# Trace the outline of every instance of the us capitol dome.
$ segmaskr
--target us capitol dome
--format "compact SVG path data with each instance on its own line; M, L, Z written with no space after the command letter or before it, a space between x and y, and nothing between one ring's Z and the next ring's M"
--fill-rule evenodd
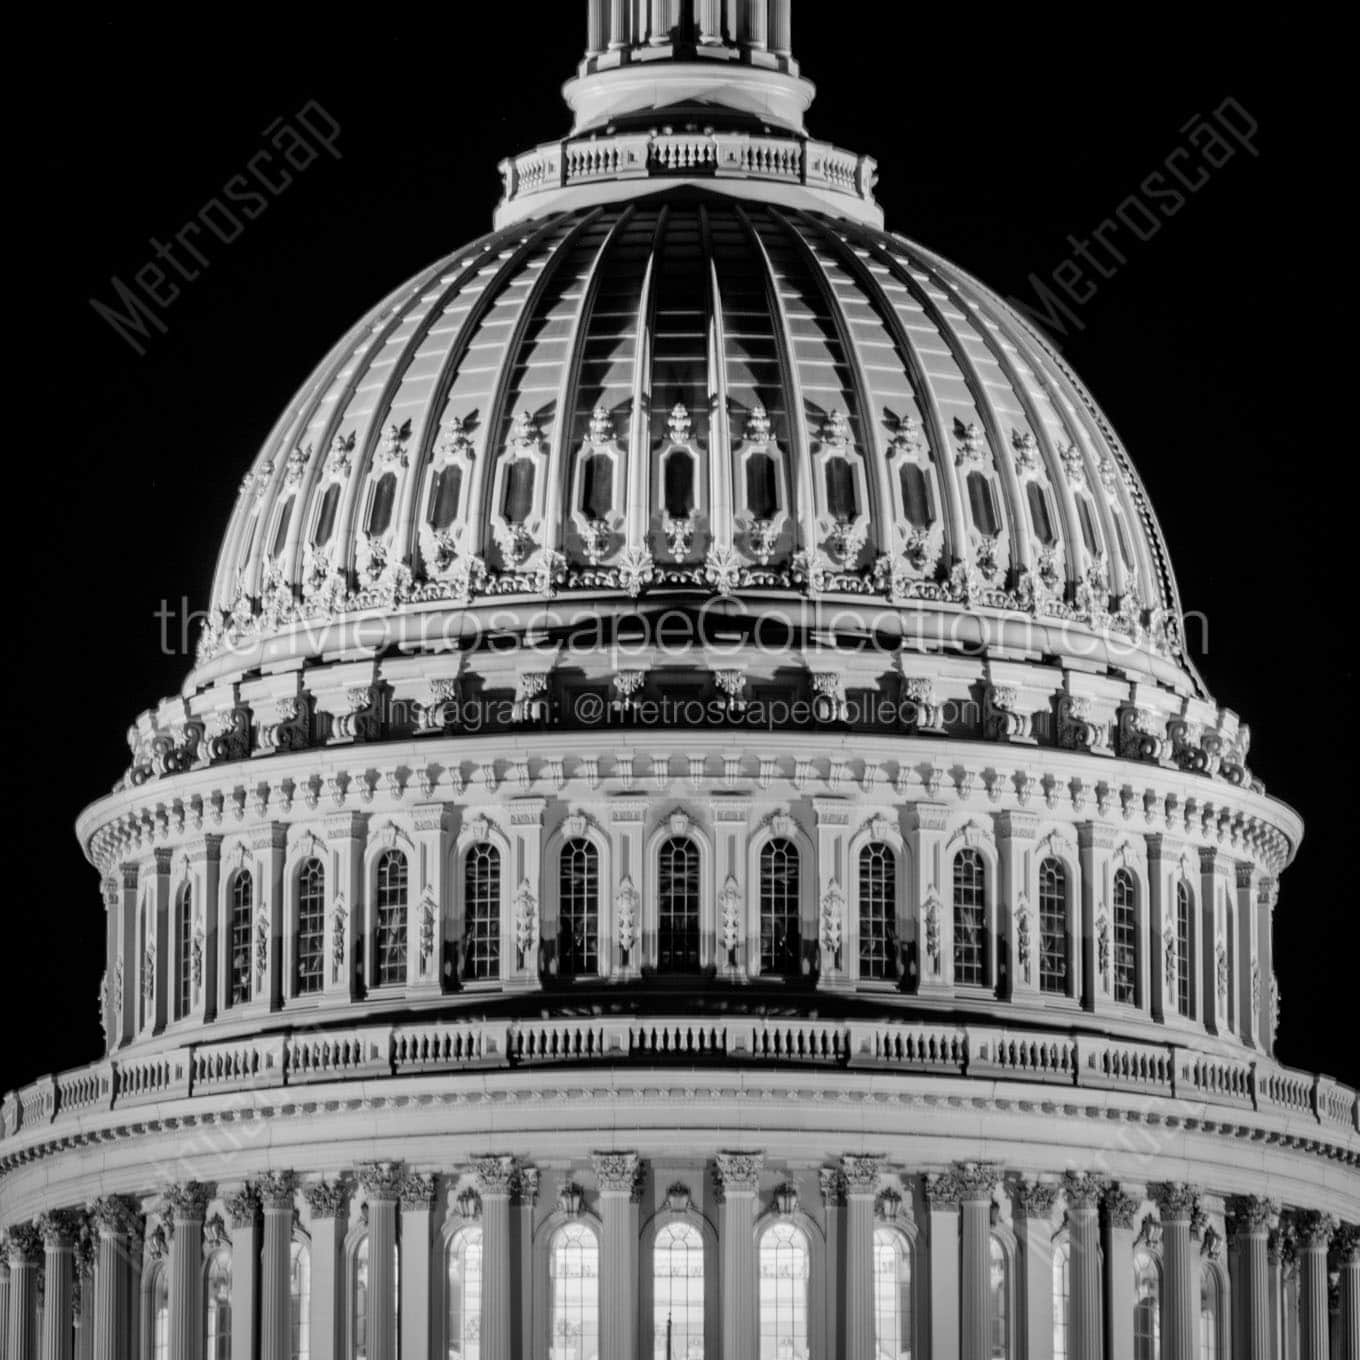
M182 690L134 720L126 775L79 817L78 836L103 885L103 1061L37 1081L0 1102L0 1360L419 1360L1155 1360L1360 1356L1360 1110L1354 1090L1277 1064L1272 940L1278 887L1303 825L1248 769L1248 725L1213 700L1185 652L1175 576L1143 483L1107 419L1046 338L959 266L883 228L871 158L815 140L803 125L813 92L791 53L789 0L590 0L587 54L565 89L572 131L506 161L494 229L400 286L339 339L286 409L246 473L221 546L202 643Z

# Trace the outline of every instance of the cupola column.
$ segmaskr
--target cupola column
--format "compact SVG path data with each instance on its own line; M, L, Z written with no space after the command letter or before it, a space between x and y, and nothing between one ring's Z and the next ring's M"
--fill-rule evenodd
M757 1352L756 1313L757 1282L755 1252L751 1238L755 1215L760 1175L765 1155L760 1152L724 1152L717 1154L717 1178L722 1197L722 1217L720 1239L722 1262L722 1360L747 1360Z
M1197 1253L1191 1241L1191 1221L1199 1212L1199 1194L1195 1188L1184 1184L1164 1183L1152 1187L1152 1196L1158 1207L1162 1225L1164 1292L1162 1307L1163 1327L1163 1360L1195 1360L1198 1348L1196 1322L1199 1312L1199 1279Z
M331 1356L340 1354L342 1285L341 1262L343 1243L348 1216L349 1190L345 1184L323 1182L303 1185L302 1191L310 1212L311 1260L310 1336L311 1354L318 1357Z
M723 42L721 11L721 0L696 0L697 20L699 41L707 45L719 45Z
M510 1212L510 1198L516 1179L516 1162L512 1156L479 1157L474 1164L476 1185L482 1204L483 1251L481 1360L512 1360L512 1250Z
M1237 861L1235 867L1236 910L1235 915L1235 937L1230 943L1236 962L1234 970L1236 1032L1243 1042L1253 1046L1259 1046L1259 1004L1263 981L1259 963L1257 942L1258 926L1255 905L1258 870L1248 861Z
M8 1238L8 1259L10 1275L10 1300L7 1336L9 1357L26 1360L37 1355L38 1346L37 1323L37 1277L41 1240L38 1230L32 1224L20 1224L10 1228Z
M131 1324L129 1315L130 1293L129 1273L130 1237L135 1227L136 1211L132 1201L122 1196L109 1196L97 1202L92 1211L93 1226L98 1240L94 1277L95 1302L94 1317L94 1360L130 1360L129 1332ZM7 1360L14 1360L18 1353L11 1348Z
M79 1216L72 1212L58 1211L43 1216L37 1223L44 1249L44 1303L41 1340L41 1360L73 1360L72 1342L73 1330L74 1243L79 1231Z
M296 1177L292 1171L276 1171L264 1175L258 1183L263 1213L261 1279L261 1360L290 1360L291 1278L291 1253Z
M747 45L756 49L765 49L768 41L768 31L767 0L742 0L744 14L741 40Z
M1142 1196L1123 1186L1109 1186L1102 1197L1104 1243L1105 1333L1106 1360L1134 1360L1133 1339L1129 1323L1133 1315L1133 1245L1135 1224Z
M178 1360L202 1360L205 1339L204 1306L203 1225L212 1187L194 1181L171 1187L165 1198L172 1229L169 1253L169 1314L170 1354Z
M840 1275L844 1282L845 1295L844 1304L846 1355L850 1357L871 1357L875 1350L874 1323L874 1249L875 1205L883 1163L882 1156L851 1154L841 1157L841 1167L846 1199L846 1246L844 1268Z
M1069 1320L1071 1353L1087 1360L1099 1360L1103 1353L1099 1235L1099 1203L1106 1187L1098 1178L1083 1174L1068 1173L1064 1184L1069 1239L1070 1287Z
M770 7L770 47L775 54L782 57L792 56L791 11L791 0L772 0Z
M1273 960L1273 916L1278 893L1277 879L1263 876L1257 880L1255 906L1257 921L1257 957L1261 982L1256 1004L1259 1041L1262 1051L1274 1055L1276 988Z
M1020 1354L1035 1357L1047 1354L1053 1339L1053 1265L1051 1216L1059 1188L1056 1184L1034 1181L1021 1181L1012 1186L1013 1219L1017 1241L1024 1300L1018 1314L1021 1320L1017 1332Z
M597 1152L591 1155L600 1195L603 1235L601 1265L602 1286L600 1304L601 1332L600 1360L629 1360L635 1350L638 1331L638 1253L637 1198L641 1169L638 1156L635 1152Z
M1234 1249L1230 1256L1231 1286L1237 1332L1241 1339L1237 1349L1242 1360L1273 1360L1271 1303L1270 1298L1271 1274L1267 1251L1270 1222L1276 1208L1267 1199L1256 1197L1238 1197L1229 1201L1227 1207L1227 1226L1231 1245Z
M238 1190L223 1197L230 1226L231 1256L231 1360L256 1360L259 1316L258 1281L260 1195L254 1184L246 1183Z
M366 1197L368 1212L368 1360L397 1360L397 1343L396 1291L397 1207L402 1177L400 1164L385 1162L362 1165L357 1170L358 1179Z
M627 0L610 0L609 35L608 47L612 50L624 50L630 46L629 4Z
M1291 1216L1298 1252L1299 1327L1301 1346L1299 1360L1330 1360L1327 1251L1338 1223L1330 1215L1316 1211L1295 1211Z
M924 1193L928 1213L929 1291L928 1334L924 1351L931 1356L960 1356L960 1277L959 1206L962 1190L958 1177L952 1173L926 1175Z
M432 1260L432 1217L437 1187L436 1176L426 1173L410 1173L402 1180L400 1192L401 1219L400 1230L401 1356L434 1356L438 1348L432 1333L431 1280Z
M587 34L587 58L597 56L605 50L607 41L607 29L609 14L610 0L589 0L588 7Z

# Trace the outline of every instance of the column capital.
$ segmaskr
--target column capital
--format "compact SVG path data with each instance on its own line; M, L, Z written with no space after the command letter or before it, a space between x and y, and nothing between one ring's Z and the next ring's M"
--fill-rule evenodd
M510 1155L484 1155L472 1159L472 1168L479 1193L484 1197L490 1195L508 1198L513 1192L518 1178L516 1159Z
M295 1194L297 1187L297 1176L292 1170L278 1170L264 1173L256 1180L256 1189L263 1208L270 1210L293 1210L295 1203Z
M305 1184L300 1188L314 1220L337 1220L345 1217L350 1197L350 1186L342 1181L330 1182L324 1181Z
M91 1219L99 1235L105 1237L130 1236L137 1230L137 1221L140 1211L136 1202L126 1195L110 1195L95 1201L90 1207Z
M1141 1202L1138 1197L1125 1191L1122 1187L1113 1184L1106 1187L1100 1200L1108 1223L1112 1229L1131 1230Z
M1279 1205L1267 1198L1255 1196L1231 1196L1226 1203L1226 1223L1228 1234L1232 1236L1267 1233L1279 1215Z
M42 1248L42 1235L37 1227L31 1223L22 1223L9 1226L7 1237L7 1258L12 1267L36 1263Z
M717 1153L715 1158L718 1185L723 1194L742 1193L755 1193L758 1188L759 1177L764 1165L764 1152L724 1151Z
M961 1201L991 1200L997 1184L1002 1176L1002 1169L997 1163L983 1162L963 1162L957 1164L953 1173L958 1183Z
M1037 836L1039 821L1038 813L1012 810L994 815L998 839L1034 840Z
M37 1218L34 1225L45 1248L54 1248L73 1247L81 1232L83 1215L77 1210L50 1210Z
M928 1208L933 1210L940 1209L957 1208L962 1197L962 1187L956 1175L952 1171L942 1173L928 1173L923 1180L923 1189Z
M538 1166L528 1165L518 1165L514 1186L516 1195L522 1205L533 1207L536 1203L540 1188L541 1174Z
M1290 1233L1300 1248L1317 1248L1326 1249L1339 1225L1335 1217L1322 1211L1294 1209L1288 1212L1287 1219Z
M255 1184L247 1182L237 1190L222 1197L232 1228L248 1228L254 1225L259 1214L261 1206L260 1194Z
M169 1186L162 1196L162 1212L167 1212L175 1222L202 1220L215 1188L212 1184L195 1181L189 1181Z
M360 1187L370 1201L397 1201L405 1175L403 1164L399 1162L376 1162L360 1164L356 1168L356 1177Z
M437 1188L437 1177L431 1173L408 1173L401 1181L399 1193L400 1204L403 1211L428 1211L434 1204Z
M1360 1224L1343 1223L1336 1230L1332 1239L1332 1247L1339 1266L1350 1264L1360 1265Z
M840 1167L824 1167L819 1170L819 1185L824 1203L829 1206L840 1206L844 1204L847 1190L846 1176Z
M1038 1220L1046 1219L1050 1216L1061 1187L1055 1183L1035 1180L1020 1180L1012 1184L1010 1188L1014 1212L1019 1217Z
M885 1156L878 1154L846 1154L841 1157L841 1173L844 1179L845 1193L852 1196L857 1195L876 1196L880 1177L885 1164Z
M626 1194L637 1198L643 1169L638 1154L634 1152L596 1151L590 1155L598 1186L603 1194Z
M1068 1171L1065 1176L1063 1188L1066 1202L1069 1209L1097 1209L1109 1184L1103 1178L1086 1173Z
M1149 1186L1149 1196L1157 1206L1162 1223L1185 1221L1188 1225L1198 1216L1200 1209L1200 1198L1198 1188L1184 1183L1162 1182Z
M946 829L952 810L949 805L930 802L918 802L910 806L908 826L914 831L942 831Z

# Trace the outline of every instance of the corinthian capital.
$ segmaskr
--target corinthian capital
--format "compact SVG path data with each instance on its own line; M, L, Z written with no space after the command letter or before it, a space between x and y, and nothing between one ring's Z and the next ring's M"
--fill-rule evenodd
M642 1171L638 1154L634 1152L621 1152L603 1151L592 1153L592 1162L599 1188L603 1193L619 1193L634 1194Z
M302 1185L302 1193L307 1202L312 1218L323 1220L344 1218L350 1195L349 1186L342 1182L328 1182L324 1181Z
M376 1162L363 1164L356 1167L356 1176L360 1186L369 1200L398 1200L405 1175L403 1165L399 1162Z
M1182 1221L1188 1224L1197 1219L1200 1203L1199 1191L1196 1187L1183 1183L1163 1182L1149 1186L1150 1197L1156 1204L1163 1224Z
M1268 1233L1279 1212L1279 1205L1266 1198L1254 1196L1233 1196L1227 1200L1226 1211L1227 1228L1230 1235L1235 1236Z
M1022 1181L1014 1183L1012 1190L1013 1207L1018 1216L1035 1219L1046 1219L1050 1216L1060 1188L1057 1184L1038 1181Z
M1110 1226L1116 1229L1131 1230L1140 1204L1140 1200L1120 1187L1111 1184L1104 1192L1101 1203Z
M847 1154L841 1158L841 1171L846 1195L876 1196L885 1160L883 1156L871 1154Z
M97 1231L102 1236L129 1236L138 1229L139 1209L135 1201L125 1195L110 1195L94 1202L90 1207L91 1217Z
M291 1211L294 1207L297 1179L295 1174L291 1169L265 1172L255 1183L262 1205L266 1209Z
M11 1266L15 1266L36 1263L42 1252L42 1237L37 1226L29 1223L12 1225L8 1230L7 1256Z
M189 1181L168 1187L163 1195L162 1212L168 1212L174 1221L202 1220L215 1188L211 1184L194 1181Z
M1107 1186L1106 1180L1094 1175L1069 1171L1065 1176L1063 1188L1068 1209L1096 1209Z
M437 1184L435 1175L428 1173L409 1173L402 1180L400 1191L400 1203L403 1210L428 1210L434 1202Z
M1326 1249L1338 1227L1338 1220L1331 1215L1317 1210L1295 1210L1289 1212L1289 1221L1293 1236L1300 1248L1319 1248Z
M962 1201L990 1200L1002 1173L1001 1169L996 1163L978 1162L966 1162L957 1164L954 1174Z
M261 1201L258 1189L254 1184L247 1183L238 1190L224 1196L223 1200L232 1228L250 1228L254 1225L259 1214Z
M54 1210L43 1214L36 1220L35 1225L45 1247L73 1247L81 1234L83 1214L72 1210Z
M724 1194L745 1192L754 1194L758 1188L759 1178L764 1162L764 1152L727 1151L716 1153L716 1170L719 1186Z
M489 1155L472 1159L472 1167L479 1193L485 1198L489 1195L510 1196L514 1191L517 1180L517 1166L515 1157L507 1155Z

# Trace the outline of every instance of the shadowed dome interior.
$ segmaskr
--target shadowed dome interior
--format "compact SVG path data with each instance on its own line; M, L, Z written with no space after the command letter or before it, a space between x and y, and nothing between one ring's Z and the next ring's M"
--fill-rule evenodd
M735 199L692 185L514 223L441 260L374 308L333 348L271 434L245 479L219 558L200 675L257 664L268 639L291 634L291 653L328 646L324 624L348 615L413 611L573 590L636 596L643 591L806 592L896 608L1016 612L1122 638L1123 664L1184 689L1197 685L1181 656L1176 592L1161 534L1138 476L1094 402L1041 337L998 297L953 265L902 238L818 211Z

